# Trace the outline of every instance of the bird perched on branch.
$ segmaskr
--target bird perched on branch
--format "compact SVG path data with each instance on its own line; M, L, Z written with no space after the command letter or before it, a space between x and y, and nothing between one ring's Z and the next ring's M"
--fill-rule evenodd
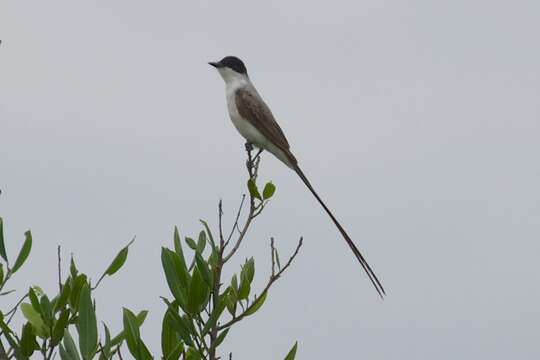
M263 100L249 78L246 67L238 57L228 56L216 62L209 62L210 65L216 68L226 84L226 98L229 115L238 132L251 144L262 150L267 150L275 156L288 167L295 171L332 220L362 266L379 295L383 297L385 291L374 272L350 237L317 193L299 166L297 160L291 151L290 146L282 130L276 121L270 109Z

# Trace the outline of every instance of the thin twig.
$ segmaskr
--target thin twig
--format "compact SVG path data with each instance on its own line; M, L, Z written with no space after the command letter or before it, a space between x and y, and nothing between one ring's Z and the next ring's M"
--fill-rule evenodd
M283 268L282 268L276 273L271 274L267 284L261 293L261 295L267 293L271 287L288 268L292 263L298 254L301 247L303 243L303 237L300 237L299 242L294 252L289 259ZM231 326L246 317L246 313L250 308L249 306L244 312L237 317L234 318L228 322L218 327L218 331L223 330ZM271 242L271 250L273 255L275 250L274 245L272 240ZM274 261L274 257L272 255L272 261ZM256 303L254 301L251 306Z
M275 254L274 239L275 238L271 237L271 263L272 261L271 267L272 267L271 271L271 275L274 276L275 274Z
M198 319L195 319L195 322L199 331L201 340L205 350L206 350L207 354L211 353L210 352L208 345L207 345L205 340L205 336L202 335L203 331L201 324L203 321L199 314L198 316Z
M59 290L61 293L62 289L62 285L61 270L61 247L62 246L58 245L57 250L58 268L58 280Z
M223 247L225 241L223 235L223 230L222 221L223 215L222 200L221 198L218 204L218 211L219 227L220 245L220 247Z
M235 229L239 229L239 228L238 224L241 213L245 199L246 195L244 194L243 193L239 208L238 209L235 221L226 242L225 241L225 245L226 247L232 237L233 234Z
M228 255L225 256L223 260L224 264L226 262L233 256L240 246L242 241L247 233L247 231L251 223L254 218L251 209L247 220L246 221L234 246Z
M10 315L7 321L6 320L6 324L9 324L14 316L19 306L28 296L28 294L25 294L13 307L12 309L5 314L5 316ZM4 332L0 332L0 336L2 333Z
M232 249L228 255L224 256L223 263L226 263L236 252L240 246L253 220L260 212L256 214L257 207L255 205L255 199L250 193L250 207L248 216L244 225L240 232L239 236L235 244ZM251 180L255 181L257 175L260 158L254 161L253 160L251 154L252 149L252 145L246 143L246 148L248 159L246 162L247 169ZM243 204L244 197L242 201ZM234 223L237 224L237 222Z
M300 237L299 243L298 244L293 254L289 259L283 268L276 274L272 276L271 282L273 282L278 279L281 275L291 264L294 259L298 254L301 247L303 243L303 237Z

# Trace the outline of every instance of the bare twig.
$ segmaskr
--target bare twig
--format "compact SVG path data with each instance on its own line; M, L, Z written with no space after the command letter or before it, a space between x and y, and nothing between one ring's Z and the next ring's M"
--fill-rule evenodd
M224 263L226 262L233 256L240 246L243 239L244 239L248 229L253 219L254 219L252 211L250 209L250 213L247 220L246 221L234 246L231 250L229 254L224 257L223 261Z
M250 207L248 216L244 225L240 231L239 236L235 244L228 255L224 256L223 261L225 263L233 256L240 246L254 218L260 214L260 211L256 212L257 208L255 204L255 199L250 193ZM251 153L253 145L246 143L246 148L248 159L246 162L247 169L251 180L255 181L258 173L260 158L253 160ZM236 221L234 226L238 226L238 221ZM244 198L243 196L241 205L243 204ZM237 217L239 217L239 213Z
M225 246L227 246L230 240L231 239L235 229L239 229L239 228L238 224L241 213L245 199L246 195L244 193L243 195L237 213L236 218L230 233L228 237L226 243L225 241Z
M271 263L272 261L271 268L271 275L274 276L275 274L275 254L274 239L275 238L271 237Z
M273 269L267 284L261 293L261 295L267 293L271 287L289 267L298 254L301 247L303 243L303 237L300 237L298 244L294 252L289 259L283 268L282 268L275 274ZM249 306L244 312L237 317L235 317L228 322L218 327L219 331L223 330L231 326L241 320L248 315L246 313L250 308ZM274 242L271 238L272 268L275 269L275 260L274 253L275 251ZM255 304L255 300L251 305Z
M58 269L58 280L59 290L61 293L62 289L62 285L61 270L61 247L62 246L58 245L57 250Z
M6 322L6 324L10 325L9 324L14 316L19 306L28 296L28 294L25 294L12 308L11 310L6 313L5 313L4 317L5 316L9 315L8 319ZM4 332L2 331L1 333L0 331L0 335Z
M222 200L220 199L218 206L218 211L219 227L220 245L221 248L223 248L225 241L223 235L223 230L222 221L223 215Z
M201 325L201 323L204 323L202 319L199 314L197 319L194 321L196 324L200 334L200 338L203 346L207 353L208 355L210 352L210 350L205 340L205 337L201 334L203 334L203 329Z
M298 254L301 247L303 243L303 237L300 237L299 243L298 244L293 254L289 259L283 268L281 268L277 274L273 274L271 277L270 281L270 285L279 278L284 271L290 266L292 262ZM274 245L273 241L271 241L271 243L272 251L276 251Z

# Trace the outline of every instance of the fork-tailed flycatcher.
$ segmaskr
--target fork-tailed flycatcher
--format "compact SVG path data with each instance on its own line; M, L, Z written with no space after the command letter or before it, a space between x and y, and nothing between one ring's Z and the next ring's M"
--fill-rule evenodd
M300 168L295 157L290 150L290 146L283 132L274 118L271 111L259 94L250 80L245 65L238 57L228 56L217 62L209 62L209 64L216 68L226 83L226 97L229 115L235 127L246 140L260 149L269 151L290 168L296 172L324 209L337 227L370 279L380 296L385 295L385 291L380 282L363 256L344 229L316 192Z

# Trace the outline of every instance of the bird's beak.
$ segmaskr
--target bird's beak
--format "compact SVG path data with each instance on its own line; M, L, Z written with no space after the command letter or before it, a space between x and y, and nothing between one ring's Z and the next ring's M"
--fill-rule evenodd
M220 67L220 63L218 62L208 62L208 64L216 68L219 68Z

